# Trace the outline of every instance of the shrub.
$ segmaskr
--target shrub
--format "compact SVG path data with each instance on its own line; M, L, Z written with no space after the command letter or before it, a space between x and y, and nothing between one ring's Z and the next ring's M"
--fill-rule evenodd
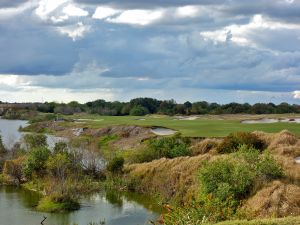
M220 153L229 153L236 152L238 149L240 145L245 145L248 147L252 147L261 151L265 149L265 144L263 140L259 139L259 137L255 134L248 132L239 132L235 133L232 133L228 136L224 138L224 139L219 145L216 150Z
M282 168L278 166L278 165L274 159L269 153L270 152L266 152L261 158L261 159L257 164L257 171L260 177L264 178L262 179L270 180L282 177L284 174Z
M44 171L46 167L46 162L49 156L50 156L50 150L44 147L39 147L41 148L35 148L31 150L30 151L24 165L24 173L27 178L30 178L35 171L38 174L42 174Z
M202 190L204 194L212 194L212 196L221 200L225 200L232 196L236 199L241 199L249 193L255 177L255 173L250 169L249 165L245 164L240 164L231 160L227 159L220 159L210 163L205 164L200 171L200 182Z
M124 164L124 158L122 157L116 157L114 158L110 161L109 162L106 167L108 171L115 173L117 172L121 172L123 168Z
M42 134L27 134L24 136L24 140L27 147L27 149L37 148L42 147L47 147L47 139L46 135Z
M190 141L188 138L182 137L180 135L175 135L172 137L165 137L156 139L152 139L148 141L147 140L147 145L143 148L139 149L133 157L133 161L136 162L147 162L164 157L167 158L173 158L183 156L187 156L192 154L191 150L189 149Z
M181 137L180 135L175 135L172 137L167 137L156 139L151 139L148 144L148 147L157 152L160 157L173 158L177 157L190 155L191 153L190 149L188 148L190 143L189 139Z

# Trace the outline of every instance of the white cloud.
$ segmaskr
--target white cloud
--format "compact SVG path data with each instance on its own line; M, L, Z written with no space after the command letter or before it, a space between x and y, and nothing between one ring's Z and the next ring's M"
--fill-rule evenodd
M87 16L89 15L88 11L82 9L71 4L67 5L67 6L63 8L62 12L69 16L75 16L82 17Z
M120 12L121 11L110 7L97 7L94 14L93 14L92 18L97 19L104 19L108 17L112 16Z
M84 37L85 33L86 33L90 30L90 26L86 25L85 25L81 22L80 22L75 25L66 26L57 28L60 33L65 34L71 38L72 38L73 41L75 41L83 37Z
M212 31L205 31L200 33L204 38L212 40L216 42L227 42L227 35L229 31L232 35L231 40L238 45L246 45L254 47L256 46L256 43L250 38L251 34L265 30L291 30L295 30L300 29L300 25L296 24L273 21L270 19L266 18L261 15L254 15L252 19L248 24L239 25L233 24L235 25L230 25L218 30Z
M57 8L70 1L71 0L41 0L39 3L39 5L37 9L36 7L35 13L42 19L48 19L48 15L56 10Z
M138 25L145 26L153 23L158 20L162 18L164 14L164 11L162 10L142 10L137 9L133 10L127 10L123 12L118 16L113 18L108 18L107 20L108 22L117 23L121 23L134 25Z
M182 17L197 17L195 16L199 15L199 10L197 6L184 6L182 7L178 7L176 10L176 15L181 18Z
M300 99L300 91L294 91L293 94L294 98L296 99Z

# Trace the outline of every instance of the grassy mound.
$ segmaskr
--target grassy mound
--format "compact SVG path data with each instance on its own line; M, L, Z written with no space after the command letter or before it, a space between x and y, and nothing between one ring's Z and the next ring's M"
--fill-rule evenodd
M43 197L39 202L37 208L38 211L47 212L64 212L69 211L78 210L80 207L79 203L72 200L66 200L62 202L58 202L54 201L51 197Z

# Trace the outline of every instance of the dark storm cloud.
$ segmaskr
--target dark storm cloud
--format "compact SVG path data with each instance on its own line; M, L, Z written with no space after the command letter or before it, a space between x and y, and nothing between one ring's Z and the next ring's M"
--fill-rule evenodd
M145 0L76 0L74 1L80 3L84 4L101 5L108 5L120 8L146 8L167 7L184 6L187 5L203 5L220 4L224 2L224 0L151 0L153 1Z
M50 28L41 24L37 24L29 14L23 14L10 20L10 26L0 23L0 44L1 48L0 55L1 60L0 63L0 74L38 75L42 74L61 75L70 72L78 59L77 51L74 47L74 43L70 42L69 38L62 35L58 35L52 30L56 28Z
M65 88L79 91L99 88L146 92L146 90L196 90L200 89L237 91L235 90L279 92L292 92L300 88L300 27L298 22L300 7L300 1L270 0L251 1L231 0L191 0L187 1L181 0L111 0L94 1L75 0L76 6L89 11L89 15L85 17L67 16L63 13L63 9L74 1L66 2L40 18L35 11L38 5L16 13L2 20L0 10L0 74L8 74L25 75L33 86L52 88ZM132 18L136 15L123 16L122 24L116 19L128 10L133 9L144 9L151 12L158 9L163 11L162 16L146 25L132 24L126 20L136 20L145 18ZM92 16L98 6L109 6L120 10L108 19L93 19ZM197 11L195 15L185 14L181 16L177 14L178 6L194 5ZM23 1L0 1L0 7L16 7ZM259 21L253 21L257 14L262 15L257 17ZM80 30L88 27L88 33ZM212 32L207 37L203 32Z

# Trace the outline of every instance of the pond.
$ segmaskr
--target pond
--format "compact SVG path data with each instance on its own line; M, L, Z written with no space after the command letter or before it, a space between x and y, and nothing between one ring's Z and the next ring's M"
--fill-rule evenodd
M154 219L158 217L160 210L158 206L153 205L153 201L148 197L136 194L122 194L116 191L114 192L98 193L88 197L83 198L81 201L81 206L80 210L68 213L43 213L35 211L34 208L38 203L40 196L36 193L19 188L11 187L0 187L0 225L15 225L19 224L26 225L39 225L44 216L48 217L44 223L46 225L72 225L75 223L79 225L86 225L90 222L99 222L105 220L105 225L129 225L148 224L149 219ZM22 138L22 133L18 130L20 126L26 126L27 122L20 120L8 120L0 119L0 129L3 140L6 147L10 147ZM47 142L51 149L57 141L65 140L62 138L47 134Z
M40 197L37 193L23 189L14 187L0 187L0 225L15 225L19 224L26 225L39 225L45 215L47 218L44 223L46 225L71 225L75 224L82 225L86 225L90 222L96 222L105 221L105 225L139 225L148 224L148 221L158 217L158 214L153 211L159 212L159 208L155 207L150 203L149 198L131 195L116 195L116 192L106 193L99 193L86 198L82 199L81 204L82 206L80 210L68 213L48 213L38 212L34 210L34 206L36 206Z
M16 142L20 141L23 135L19 130L20 127L24 127L28 125L28 121L22 120L14 120L0 119L0 133L2 137L3 143L9 150ZM53 135L47 134L47 145L48 143L50 149L51 149L56 145L54 144L60 141L67 141L67 139L62 137L57 137Z
M22 127L26 126L27 122L28 121L20 120L14 120L0 119L0 133L2 137L3 143L7 148L11 148L17 141L19 141L22 136L22 134L23 133L19 132L19 127L22 126Z

